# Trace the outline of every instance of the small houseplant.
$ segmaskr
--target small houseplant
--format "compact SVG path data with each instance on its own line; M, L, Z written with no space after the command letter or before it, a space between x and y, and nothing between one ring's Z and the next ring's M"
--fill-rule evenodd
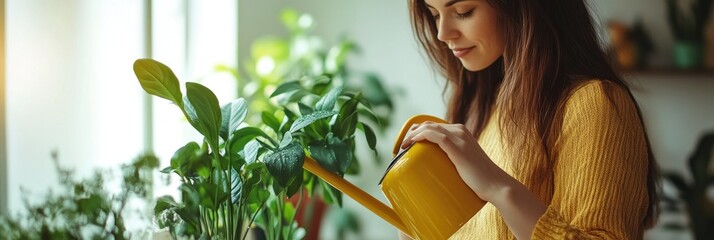
M74 179L74 171L60 166L58 160L57 153L53 151L52 155L58 175L61 190L57 192L49 192L40 203L31 202L24 196L24 204L27 211L14 218L0 215L0 239L139 239L148 237L148 228L142 229L130 229L125 224L125 220L135 221L140 220L149 225L148 217L143 213L148 211L139 205L128 204L133 201L149 202L151 198L152 172L158 167L158 159L150 155L141 156L130 164L121 165L121 178L120 182L121 192L115 193L106 190L107 182L112 181L113 172L105 170L95 170L91 177L80 180Z
M709 18L713 0L693 0L693 3L687 8L681 9L678 0L667 0L667 15L670 26L675 39L674 48L674 54L675 64L681 68L695 68L701 66L704 38L704 29Z
M672 203L680 202L684 202L689 218L689 223L694 235L695 239L712 239L714 236L714 200L710 198L708 192L714 183L714 173L711 172L712 154L712 150L714 150L714 131L701 137L694 152L690 157L688 161L689 169L692 176L692 181L686 181L681 175L674 173L665 173L664 177L674 185L679 191L678 199L667 199L666 195L664 200L669 200L671 204L667 207L677 209L677 205Z
M295 223L295 207L285 200L303 189L312 192L319 188L323 190L323 196L335 202L341 202L340 192L302 170L303 159L307 156L314 158L324 167L343 176L356 166L353 155L356 129L363 130L370 148L375 149L376 138L372 129L359 118L364 115L376 118L359 93L343 91L343 87L331 85L332 79L328 76L305 77L279 85L270 96L284 98L274 111L261 111L261 123L251 127L244 123L249 110L249 103L242 98L220 106L213 92L198 83L186 82L185 94L181 92L178 80L169 67L150 58L135 61L134 71L143 89L148 93L171 101L180 109L189 122L205 138L199 143L191 142L177 150L171 160L171 165L163 169L162 173L175 173L182 179L181 198L178 202L169 196L161 197L156 203L155 212L159 226L168 228L173 237L186 236L201 239L244 239L248 228L256 224L262 228L268 239L299 239L304 232Z

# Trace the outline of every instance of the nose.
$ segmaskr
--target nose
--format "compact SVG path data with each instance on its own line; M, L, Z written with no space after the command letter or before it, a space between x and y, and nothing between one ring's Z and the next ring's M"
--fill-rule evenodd
M437 39L443 42L447 42L448 40L452 40L458 38L460 35L459 31L456 29L450 21L449 21L442 20L437 22L437 31L438 29Z

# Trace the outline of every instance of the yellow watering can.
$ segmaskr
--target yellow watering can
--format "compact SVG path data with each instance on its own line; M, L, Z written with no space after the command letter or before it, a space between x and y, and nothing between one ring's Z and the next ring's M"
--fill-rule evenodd
M447 239L460 228L482 208L485 204L463 181L445 152L436 144L426 141L417 142L405 150L399 151L404 137L407 131L412 125L428 121L440 123L447 122L436 117L425 115L418 115L409 119L403 126L393 149L394 158L381 181L381 189L391 204L391 208L337 175L323 168L314 160L309 157L305 159L304 168L327 182L388 222L409 236L416 239Z

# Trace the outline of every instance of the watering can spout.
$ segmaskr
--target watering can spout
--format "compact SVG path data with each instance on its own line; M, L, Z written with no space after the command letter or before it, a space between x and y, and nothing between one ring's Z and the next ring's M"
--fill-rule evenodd
M428 141L416 142L404 149L400 147L407 132L413 125L426 122L447 123L446 121L429 115L416 115L406 121L395 143L393 151L393 159L380 182L381 190L392 205L390 207L348 182L336 174L323 168L312 158L306 156L303 168L314 174L347 195L397 228L414 239L447 239L468 222L486 203L478 197L475 193L461 178L457 170L444 151L437 145Z
M303 168L319 177L340 191L344 193L386 221L391 224L404 233L412 237L414 236L394 210L364 191L345 180L336 174L328 171L320 166L315 160L309 157L306 157L304 163Z

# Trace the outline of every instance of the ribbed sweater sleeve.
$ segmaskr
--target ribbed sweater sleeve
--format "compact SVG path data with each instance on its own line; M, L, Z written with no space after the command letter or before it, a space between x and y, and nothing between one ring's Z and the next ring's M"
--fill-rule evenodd
M647 184L648 166L648 153L642 124L633 101L625 90L612 84L599 81L591 81L575 91L566 102L563 118L562 132L556 143L553 166L553 179L554 191L552 200L545 213L538 221L532 235L532 239L642 239L642 222L647 210L648 200Z

